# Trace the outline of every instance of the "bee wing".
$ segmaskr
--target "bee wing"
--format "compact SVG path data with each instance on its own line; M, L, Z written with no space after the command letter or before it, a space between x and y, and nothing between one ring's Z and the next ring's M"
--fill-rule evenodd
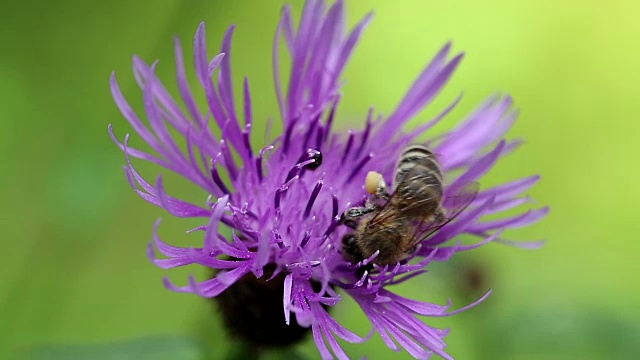
M414 210L422 207L424 203L431 201L433 198L426 197L409 202L403 201L404 206L400 209L391 209L389 204L395 203L399 203L395 198L402 196L400 191L397 190L404 188L406 183L410 182L415 176L419 176L421 171L418 166L414 166L405 172L401 180L394 186L396 190L390 195L388 200L386 202L376 214L368 223L371 225L378 225L388 223L402 219L406 217L405 213L410 213Z
M450 196L446 197L442 204L443 208L447 211L447 215L442 219L434 221L431 221L429 216L426 216L417 221L416 225L413 229L413 234L404 251L409 251L454 219L467 208L477 195L479 186L478 183L472 183L461 190L457 193Z

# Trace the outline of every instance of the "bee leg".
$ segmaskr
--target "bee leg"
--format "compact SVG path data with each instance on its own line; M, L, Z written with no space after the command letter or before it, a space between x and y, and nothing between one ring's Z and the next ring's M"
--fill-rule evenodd
M382 187L381 185L376 191L376 192L375 196L382 199L382 200L387 201L389 200L390 196L386 189L386 186Z
M389 199L389 195L387 191L387 187L382 174L372 171L367 174L365 181L365 190L375 198L380 199L386 201Z
M385 203L390 199L390 195L387 189L386 183L382 180L381 180L378 185L374 194L372 194L372 198L369 200L373 203L378 204L376 205L381 206Z
M374 207L353 207L346 210L341 216L340 223L354 229L357 228L357 223L356 219L373 211L374 211Z

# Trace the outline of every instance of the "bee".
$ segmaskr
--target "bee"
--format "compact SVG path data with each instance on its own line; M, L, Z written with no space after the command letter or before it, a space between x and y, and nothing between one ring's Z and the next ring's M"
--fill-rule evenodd
M355 230L342 238L342 253L344 258L352 263L356 263L370 257L379 251L372 263L382 266L391 265L410 257L420 243L459 214L476 197L477 189L472 186L448 200L450 214L443 205L444 188L442 170L434 154L427 147L419 145L409 145L402 153L398 161L391 195L387 190L387 186L381 174L374 172L368 172L365 182L365 190L371 195L364 206L348 208L341 216L341 223Z

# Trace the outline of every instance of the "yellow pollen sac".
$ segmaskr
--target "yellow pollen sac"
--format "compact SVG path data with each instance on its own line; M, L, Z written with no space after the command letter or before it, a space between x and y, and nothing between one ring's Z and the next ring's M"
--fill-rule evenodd
M370 194L375 194L377 189L380 185L380 184L384 182L382 175L377 172L371 171L367 173L367 174L365 182L365 190Z

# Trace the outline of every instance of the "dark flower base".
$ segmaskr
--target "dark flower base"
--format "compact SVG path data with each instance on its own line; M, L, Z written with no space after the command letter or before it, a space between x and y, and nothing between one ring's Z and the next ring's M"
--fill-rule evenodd
M312 329L299 326L293 313L291 315L290 325L286 325L284 314L282 310L284 285L284 281L287 273L281 273L268 282L275 268L275 264L269 264L264 269L264 276L258 279L251 272L244 276L233 285L213 299L221 313L223 321L230 335L237 340L241 341L254 348L273 348L293 345L303 340ZM320 283L313 282L313 287L318 291L321 287Z

